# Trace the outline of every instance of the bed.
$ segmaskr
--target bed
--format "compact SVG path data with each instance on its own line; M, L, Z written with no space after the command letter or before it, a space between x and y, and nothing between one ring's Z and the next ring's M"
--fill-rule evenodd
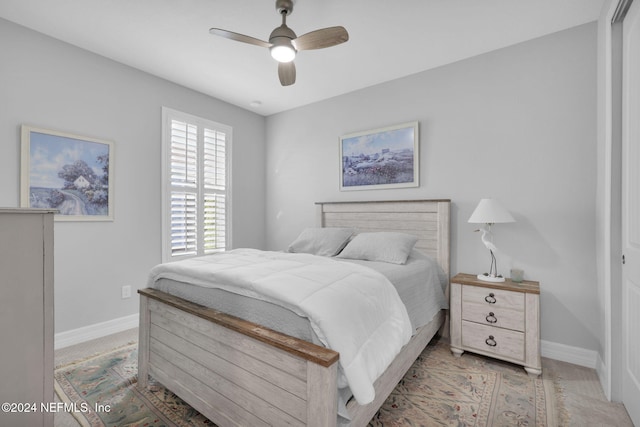
M338 369L339 353L307 339L302 339L154 288L140 289L140 323L138 387L148 387L150 375L219 426L295 425L330 426L338 424ZM329 228L347 227L356 229L358 233L386 231L417 235L415 248L435 259L445 276L449 277L450 200L413 200L405 201L317 203L317 226ZM446 311L440 309L431 321L417 329L388 367L374 382L375 396L370 403L362 405L352 398L342 410L347 410L351 426L362 426L367 424L427 344L443 325Z

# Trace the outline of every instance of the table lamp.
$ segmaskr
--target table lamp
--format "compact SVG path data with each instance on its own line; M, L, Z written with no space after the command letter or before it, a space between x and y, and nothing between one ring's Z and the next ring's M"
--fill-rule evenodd
M481 232L481 239L484 245L489 249L491 257L491 265L488 273L478 274L477 279L490 282L505 282L504 277L497 272L497 266L495 254L496 248L492 241L491 226L496 223L501 223L516 222L513 217L499 202L494 199L481 199L468 221L469 223L484 224L481 228L475 231Z

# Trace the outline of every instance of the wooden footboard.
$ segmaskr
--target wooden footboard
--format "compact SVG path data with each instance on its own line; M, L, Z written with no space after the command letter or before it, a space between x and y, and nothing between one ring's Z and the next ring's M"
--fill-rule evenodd
M219 426L331 426L336 424L337 402L337 370L338 352L270 330L261 326L184 300L154 289L144 289L140 292L140 325L138 387L147 387L149 374Z

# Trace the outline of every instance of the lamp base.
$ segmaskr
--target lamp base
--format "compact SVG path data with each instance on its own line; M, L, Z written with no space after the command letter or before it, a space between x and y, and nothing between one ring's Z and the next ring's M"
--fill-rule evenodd
M499 276L492 276L485 274L478 274L477 277L480 280L490 282L504 282L506 278Z

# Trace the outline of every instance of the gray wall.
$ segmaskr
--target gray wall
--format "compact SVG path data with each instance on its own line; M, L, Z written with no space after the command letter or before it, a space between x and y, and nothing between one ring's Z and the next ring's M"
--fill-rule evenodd
M501 273L513 266L523 268L527 278L542 282L542 339L598 351L603 332L597 318L595 253L596 125L596 24L590 24L263 119L262 117L4 21L0 20L0 167L0 206L19 205L20 124L27 124L115 141L115 222L56 222L56 332L65 331L136 313L138 299L120 300L120 286L144 287L149 268L160 261L160 118L163 105L233 126L233 246L282 249L306 226L314 225L314 201L422 198L452 198L452 272L482 272L488 269L488 253L467 219L481 197L496 197L516 216L517 223L494 226ZM421 121L421 187L413 189L340 192L338 188L338 135L414 120Z
M138 309L136 289L145 287L149 269L161 261L160 169L161 137L161 107L165 106L233 126L233 246L264 247L264 185L265 119L255 114L69 45L0 19L0 174L0 206L18 206L20 178L20 124L26 124L115 141L115 153L115 222L56 222L55 227L55 289L56 333L137 313ZM134 298L122 300L120 294L122 285L132 285Z
M489 256L474 228L467 220L480 198L495 197L512 213L518 222L494 226L494 238L499 250L498 267L505 274L512 267L524 268L526 278L541 282L542 340L599 351L603 331L598 318L595 238L596 148L596 24L592 23L404 78L268 117L267 122L267 166L266 228L268 249L283 249L304 227L314 225L315 201L452 198L452 272L483 272L488 270ZM345 134L414 120L420 121L420 188L410 189L340 192L338 188L339 157L338 136Z

